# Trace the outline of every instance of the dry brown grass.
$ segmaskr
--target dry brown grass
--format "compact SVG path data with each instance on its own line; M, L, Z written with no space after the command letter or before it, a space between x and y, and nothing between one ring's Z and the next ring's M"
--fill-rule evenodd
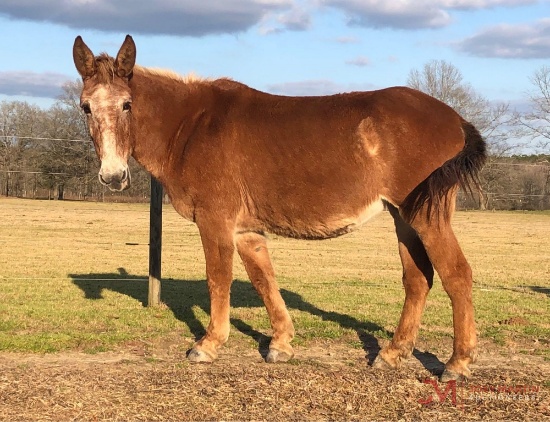
M204 330L208 308L202 251L196 228L178 217L168 205L164 212L163 287L163 309L143 309L146 292L148 206L137 204L108 204L0 199L0 350L0 420L369 420L376 419L429 420L485 419L496 420L537 420L550 416L548 393L550 368L548 357L550 281L550 214L459 212L453 224L474 270L476 317L481 336L480 359L469 385L459 388L460 407L448 401L423 407L418 401L431 395L434 389L422 381L438 372L452 349L450 305L438 282L430 296L415 355L402 371L383 373L371 369L367 363L390 336L402 307L399 260L390 218L386 213L351 235L323 242L302 242L272 237L270 244L281 287L297 328L296 359L285 365L265 365L258 350L264 348L270 332L265 311L250 286L241 265L236 262L232 305L232 335L218 362L209 366L190 366L185 359L185 351ZM472 386L531 386L539 389L534 401L486 398L477 402L467 396Z
M379 372L367 366L362 352L331 343L321 343L307 350L300 350L300 357L291 364L271 365L263 363L259 356L239 347L229 347L217 363L212 365L189 365L177 344L165 343L134 346L121 351L92 356L76 354L49 355L45 357L0 355L3 370L0 376L0 420L264 420L268 421L375 420L539 420L550 416L549 390L542 385L550 375L547 365L542 371L532 364L523 367L498 355L483 359L475 379L457 387L457 401L453 403L450 396L440 403L434 388L423 381L431 374L414 359L398 372ZM528 401L514 393L507 393L499 399L489 398L488 393L479 401L472 396L479 388L524 386L541 388L530 393ZM420 404L431 396L435 400L429 405Z

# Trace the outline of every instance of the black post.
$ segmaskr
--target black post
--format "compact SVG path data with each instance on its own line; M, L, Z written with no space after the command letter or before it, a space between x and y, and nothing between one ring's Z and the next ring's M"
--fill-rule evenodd
M148 301L148 306L157 306L160 304L161 282L161 259L162 237L162 205L163 189L161 184L151 175L150 219L150 231L149 254L149 278Z

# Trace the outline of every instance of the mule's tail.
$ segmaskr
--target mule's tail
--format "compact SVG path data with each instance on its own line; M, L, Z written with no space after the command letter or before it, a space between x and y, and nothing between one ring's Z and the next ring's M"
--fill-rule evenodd
M403 218L409 222L425 207L429 219L433 210L438 217L443 211L443 216L447 221L450 217L450 208L448 204L450 190L458 186L467 193L472 194L474 190L481 190L479 173L485 163L487 157L486 144L479 132L471 123L463 121L462 126L465 137L465 146L459 154L447 161L412 191L407 197L400 208Z

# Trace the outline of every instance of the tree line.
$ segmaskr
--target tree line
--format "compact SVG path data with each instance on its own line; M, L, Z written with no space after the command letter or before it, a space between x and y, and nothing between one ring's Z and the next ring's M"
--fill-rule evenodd
M50 108L44 109L26 102L14 101L0 103L0 195L42 199L63 199L141 201L148 200L149 179L145 171L134 162L130 162L133 179L133 191L113 195L97 181L97 173L100 165L88 132L85 117L80 107L79 97L82 85L81 80L64 84L62 94Z
M431 61L421 69L411 70L406 84L427 93L448 104L476 126L488 142L490 158L482 173L483 190L471 198L464 195L459 196L459 206L469 208L494 209L550 209L550 67L541 67L530 79L533 88L526 99L531 104L527 112L514 111L508 103L491 103L465 81L459 69L446 61ZM79 104L81 80L66 82L62 94L50 108L46 109L24 102L16 101L0 101L0 195L34 198L122 201L149 201L149 175L131 159L132 189L121 193L111 193L96 180L99 163L87 130L86 121ZM530 151L528 155L517 153L523 149Z

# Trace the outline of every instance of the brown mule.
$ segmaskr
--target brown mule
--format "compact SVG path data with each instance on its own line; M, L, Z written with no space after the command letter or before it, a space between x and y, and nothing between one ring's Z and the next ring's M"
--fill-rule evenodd
M485 144L478 131L448 106L420 92L404 87L319 97L286 97L267 94L227 79L211 80L187 79L172 73L135 66L136 46L128 35L115 59L104 54L96 57L78 36L73 49L74 63L84 82L81 101L100 162L99 181L116 191L130 187L128 157L132 156L163 184L177 212L198 225L206 259L206 271L211 303L211 319L205 336L195 344L188 357L193 362L213 361L229 335L229 298L235 248L241 257L252 283L265 303L273 331L267 362L285 361L292 357L293 324L278 289L263 231L304 239L323 239L347 233L387 207L395 220L406 295L402 316L391 343L381 351L373 366L395 368L412 353L426 299L436 269L453 304L454 349L442 378L447 380L470 375L469 364L475 360L476 337L472 299L472 273L450 226L458 186L467 189L477 182L477 175L486 158Z

